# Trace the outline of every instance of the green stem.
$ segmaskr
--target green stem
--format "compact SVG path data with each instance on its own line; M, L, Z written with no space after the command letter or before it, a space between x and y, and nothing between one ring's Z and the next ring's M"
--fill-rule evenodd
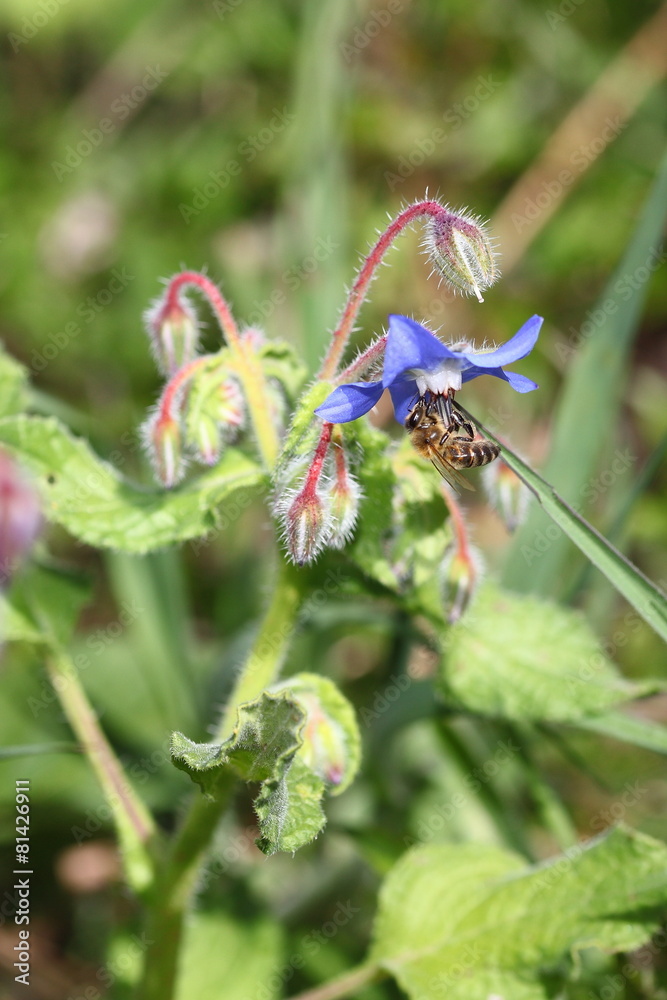
M143 978L137 995L143 1000L171 1000L176 995L179 955L182 944L185 914L196 884L200 867L221 816L229 804L236 782L234 775L230 772L216 794L214 802L197 793L171 845L168 857L150 899L146 931L148 944ZM300 600L300 592L290 568L281 562L271 601L213 741L219 743L231 734L235 724L238 705L257 697L278 675L295 629Z
M293 569L281 559L277 572L272 598L250 654L237 680L213 741L220 742L230 736L235 726L238 706L256 698L277 678L289 646L295 627L301 596Z
M54 651L46 659L47 670L66 717L91 764L99 781L112 812L117 831L127 882L137 893L145 890L154 879L154 866L150 849L156 835L152 817L132 788L119 762L101 729L95 712L89 702L72 661L64 652Z
M366 963L351 970L331 981L322 985L293 996L289 1000L334 1000L351 995L364 987L387 977L388 973L374 964Z

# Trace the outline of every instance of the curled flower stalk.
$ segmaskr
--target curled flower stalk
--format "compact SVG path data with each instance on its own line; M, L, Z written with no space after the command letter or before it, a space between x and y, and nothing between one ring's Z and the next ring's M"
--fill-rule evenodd
M335 330L319 376L323 379L331 379L335 377L359 311L375 273L389 247L400 234L417 220L426 219L428 223L424 245L437 273L456 290L465 294L474 294L481 301L481 292L492 285L498 277L495 249L483 223L469 213L458 213L434 200L423 200L409 206L398 215L381 235L365 259L349 294L339 322Z
M240 333L228 303L214 283L205 275L192 271L184 271L171 279L163 295L146 314L146 322L156 359L161 370L178 380L183 371L183 379L189 380L191 376L190 364L197 363L198 325L194 311L184 296L184 290L195 287L208 299L224 336L229 353L229 368L234 371L243 390L249 418L262 459L267 469L273 468L278 452L278 438L270 408L267 404L268 390L264 374L255 354L257 336L245 336ZM203 453L214 459L218 451L214 434L202 443Z

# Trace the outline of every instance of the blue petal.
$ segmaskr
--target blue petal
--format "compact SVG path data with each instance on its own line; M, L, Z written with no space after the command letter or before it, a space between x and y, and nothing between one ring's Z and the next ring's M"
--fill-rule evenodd
M538 385L528 378L517 373L511 372L507 372L500 368L486 369L480 368L476 366L472 366L463 372L463 383L482 375L491 375L507 382L518 392L523 393L531 391L538 388Z
M479 368L496 368L516 361L526 356L532 349L538 337L543 318L534 314L510 340L496 350L486 353L464 352L464 357L473 365Z
M383 383L385 387L391 386L394 381L401 378L405 373L414 369L429 370L438 366L443 359L463 356L453 352L424 327L409 318L398 315L390 315L389 331L386 345L383 372Z
M394 409L395 416L397 421L404 423L408 414L416 402L418 395L417 386L415 380L397 380L391 385L389 389Z
M354 383L345 384L336 388L314 412L324 420L333 423L342 423L354 420L365 414L376 404L383 392L383 386L381 382Z

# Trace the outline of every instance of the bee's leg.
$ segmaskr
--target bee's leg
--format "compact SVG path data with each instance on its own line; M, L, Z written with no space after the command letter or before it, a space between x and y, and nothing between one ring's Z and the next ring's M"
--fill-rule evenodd
M452 413L452 430L458 431L461 438L471 441L475 438L476 430L472 422L464 418L463 414L457 408L453 408Z

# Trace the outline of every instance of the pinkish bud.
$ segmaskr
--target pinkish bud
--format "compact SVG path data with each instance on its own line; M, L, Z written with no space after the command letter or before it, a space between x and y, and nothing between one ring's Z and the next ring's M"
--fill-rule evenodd
M223 436L219 423L206 412L200 412L196 420L188 420L187 444L194 454L196 459L207 465L214 465L221 457L223 446Z
M144 317L157 365L162 373L169 376L196 357L199 338L199 324L195 311L186 299L177 296L173 297L167 295L162 297L146 312Z
M461 548L453 542L445 554L440 569L440 578L442 599L448 623L453 624L459 620L468 607L481 579L483 562L480 554L467 543L465 548Z
M316 774L329 784L337 786L342 782L346 767L346 746L345 733L335 720L326 712L317 695L297 688L297 691L290 691L306 713L306 720L302 733L303 744L299 752L305 764ZM289 680L284 683L283 687L290 690Z
M185 472L181 427L179 421L170 415L158 409L143 425L142 432L144 443L154 468L156 476L163 486L169 488L175 485L182 479Z
M252 353L257 353L267 342L265 333L258 328L252 327L244 329L241 335L241 340L245 347Z
M352 536L357 518L361 493L358 483L349 471L343 446L337 442L334 446L334 455L336 472L333 484L328 492L331 518L331 532L328 543L332 548L342 549Z
M437 271L449 285L465 294L475 294L479 301L483 301L481 292L492 285L499 276L496 260L497 254L483 223L476 217L467 213L456 214L446 209L441 216L432 217L428 224L424 245Z
M42 523L39 497L30 480L15 460L4 451L0 451L0 588L7 586L23 558L28 553L40 530Z
M246 413L245 406L245 401L241 390L236 380L232 378L225 378L219 385L217 391L217 419L223 426L223 430L234 431L244 426Z
M519 525L525 520L530 494L527 487L501 458L483 470L483 481L486 492L493 505L503 520L509 532L514 532Z
M310 488L307 483L296 495L290 493L276 504L276 511L282 524L282 534L290 557L297 565L304 565L314 560L330 538L331 530L331 519L327 504L316 488Z

